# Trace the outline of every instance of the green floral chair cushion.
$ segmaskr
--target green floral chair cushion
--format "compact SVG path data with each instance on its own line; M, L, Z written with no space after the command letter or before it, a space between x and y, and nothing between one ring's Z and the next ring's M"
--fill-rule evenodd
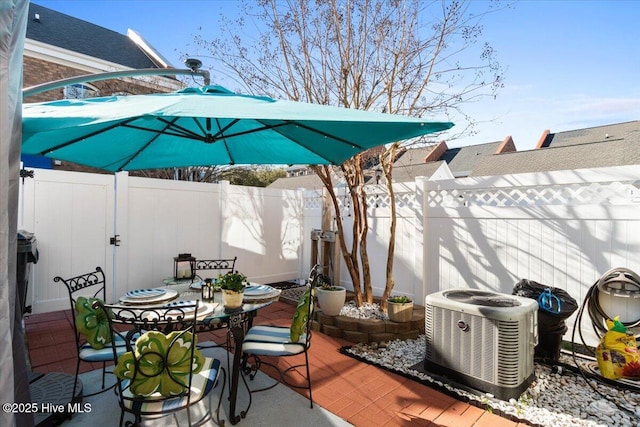
M198 349L194 349L194 357L191 361L191 346L196 345L197 339L189 332L182 334L171 346L172 342L183 332L177 331L172 332L167 335L157 331L147 331L136 340L134 354L130 351L123 354L119 357L113 372L119 379L132 381L129 388L134 396L150 396L157 393L163 396L171 396L181 394L188 385L189 375L199 373L205 362L205 358ZM136 370L136 360L138 365Z
M305 327L308 321L310 304L309 303L309 298L311 298L311 289L307 289L303 294L300 299L293 317L292 323L290 327L290 336L291 342L298 342L300 338L305 331Z
M94 298L78 297L75 304L75 308L76 314L75 323L77 331L86 338L88 344L95 349L102 349L111 342L111 333L109 327L109 321L103 310L92 308L94 301L105 302L100 299Z

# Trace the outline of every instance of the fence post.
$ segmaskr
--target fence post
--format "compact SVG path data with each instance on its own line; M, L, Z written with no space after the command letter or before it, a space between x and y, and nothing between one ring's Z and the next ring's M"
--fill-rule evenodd
M416 207L414 211L416 215L415 225L416 225L414 244L414 265L415 277L413 293L414 293L414 303L422 305L427 292L425 281L426 273L429 266L427 265L428 259L425 255L426 241L427 237L425 231L426 230L425 223L427 220L426 216L425 195L425 187L426 177L420 176L415 178L415 199Z
M220 187L219 198L219 210L218 208L219 216L218 220L219 236L220 234L218 253L220 258L224 258L225 256L223 253L223 236L225 236L224 229L226 222L225 220L226 216L226 208L228 200L228 194L230 183L231 182L227 180L223 180L219 182Z

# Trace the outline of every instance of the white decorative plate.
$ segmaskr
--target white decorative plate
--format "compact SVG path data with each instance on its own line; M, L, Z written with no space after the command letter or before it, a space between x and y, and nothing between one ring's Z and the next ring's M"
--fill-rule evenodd
M195 311L195 307L196 301L188 300L184 301L180 300L181 301L175 301L164 305L163 307L176 308L176 314L182 314L186 315ZM204 308L201 303L198 308ZM183 307L192 305L192 307L185 308Z
M126 297L132 299L141 299L139 298L146 299L156 297L166 294L166 289L158 288L152 289L140 289L128 291L125 295Z
M199 280L192 283L191 283L189 287L192 289L200 290L202 288L203 282L202 280Z
M273 292L275 288L272 287L267 285L251 285L247 287L246 287L243 293L247 296L260 296L267 295Z
M178 291L171 289L163 289L165 292L159 295L142 297L130 297L126 295L120 298L119 301L124 304L135 305L146 305L163 302L169 301L175 299L178 295Z
M247 294L245 289L243 297L243 301L247 303L259 302L263 301L274 300L280 296L281 290L272 287L270 292L263 294L264 293L256 294Z
M195 305L196 300L188 300L184 301L176 301L165 305L165 307L176 307L175 315L179 315L183 314L187 316L195 311L195 307L183 308L181 307L191 305ZM219 304L211 302L212 303L199 301L198 310L198 319L202 318L212 313Z

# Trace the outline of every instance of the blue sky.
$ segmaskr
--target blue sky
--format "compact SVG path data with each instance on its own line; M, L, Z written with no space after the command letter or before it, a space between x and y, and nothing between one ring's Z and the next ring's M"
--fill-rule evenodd
M513 7L487 16L483 21L484 37L496 50L502 67L506 69L505 86L495 99L487 99L468 106L465 111L479 122L477 136L447 142L450 147L501 141L508 135L512 136L518 150L532 149L545 129L555 132L585 128L640 119L640 24L640 1L633 0L619 1L529 1L516 1ZM181 67L180 58L184 53L205 54L194 50L193 41L199 27L214 33L219 14L237 15L237 2L229 0L172 1L152 0L102 0L40 0L35 3L125 34L128 28L133 29L177 67ZM215 70L211 70L213 82L225 83L216 79Z

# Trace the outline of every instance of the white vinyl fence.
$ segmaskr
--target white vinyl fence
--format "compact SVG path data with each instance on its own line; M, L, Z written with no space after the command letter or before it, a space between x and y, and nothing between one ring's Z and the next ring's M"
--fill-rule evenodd
M238 256L237 268L255 281L265 283L304 277L310 266L312 230L321 228L322 200L321 191L290 191L216 184L208 184L136 178L123 173L112 176L35 169L35 179L26 179L21 194L20 227L36 234L40 256L30 284L30 297L36 313L66 308L66 292L51 278L85 273L99 264L116 283L108 295L120 295L129 289L155 285L172 274L173 256L186 251L199 258L222 258ZM457 179L416 178L415 182L395 184L398 219L394 270L395 294L412 296L420 304L429 293L456 287L472 288L511 293L514 285L523 278L566 290L581 304L587 291L602 274L613 267L626 267L640 273L640 166L621 167ZM368 245L375 294L380 295L384 287L390 217L389 200L382 187L371 185L367 190L370 208ZM350 205L343 188L336 188L346 229L351 230ZM346 266L340 266L341 285L352 288ZM108 243L118 233L121 244L116 247Z
M425 232L424 293L420 297L435 291L456 287L466 287L510 293L521 278L566 290L581 305L589 288L607 271L615 267L625 267L640 273L640 165L592 170L575 170L426 182L424 194L424 228ZM591 345L597 343L585 315L581 327ZM571 332L575 315L567 323Z
M253 281L265 283L301 278L300 255L302 251L302 201L301 192L233 186L226 182L210 184L131 177L126 173L107 175L35 169L35 178L25 180L21 191L19 228L35 233L39 255L39 262L31 267L32 272L27 300L36 313L68 308L68 294L63 285L52 282L55 276L70 277L88 272L100 265L105 271L108 283L113 282L107 289L107 299L116 298L131 289L162 285L162 280L173 275L173 257L181 253L190 253L197 258L208 259L239 257L235 267ZM117 235L118 247L109 243Z

